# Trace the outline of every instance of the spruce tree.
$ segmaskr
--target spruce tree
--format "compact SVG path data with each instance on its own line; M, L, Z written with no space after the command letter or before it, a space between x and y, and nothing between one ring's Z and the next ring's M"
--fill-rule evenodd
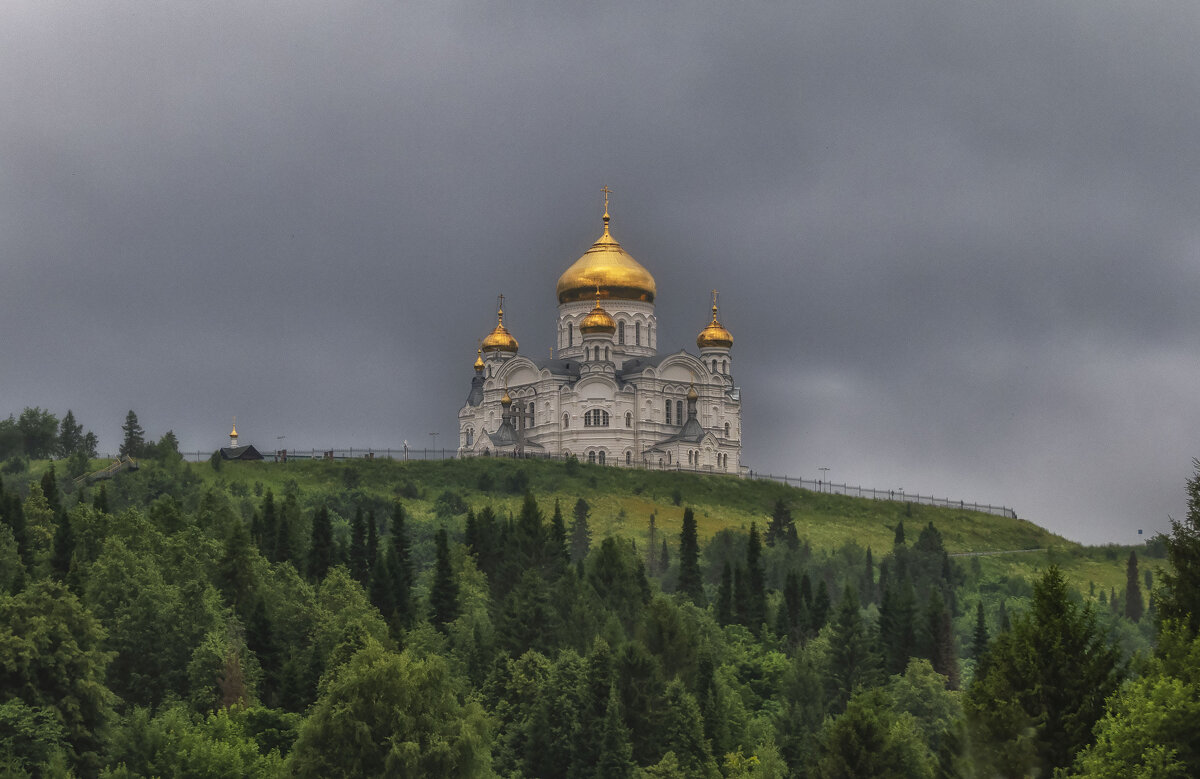
M929 658L935 671L947 677L949 689L958 689L959 673L956 649L953 634L952 617L939 589L933 589L931 593L926 615L926 628L929 638Z
M871 604L877 601L874 564L871 547L868 547L866 551L865 564L862 586L864 604Z
M55 464L50 462L46 471L43 474L40 481L42 491L48 503L50 508L57 518L62 512L62 508L55 470Z
M436 549L434 575L430 591L430 620L439 631L446 632L449 624L457 618L459 609L458 596L458 586L451 564L447 535L445 529L439 529L435 536Z
M67 413L60 422L57 446L57 454L61 457L68 457L82 450L84 443L84 438L82 425L78 424L72 410L68 409Z
M587 503L583 498L578 498L573 511L573 521L570 533L570 544L571 560L576 564L581 563L586 557L590 548L591 534L588 523L588 517L590 509Z
M772 547L779 541L788 540L795 535L794 522L790 512L782 498L777 500L773 509L771 518L767 526L764 536L764 542L768 547Z
M751 523L750 531L747 545L747 571L746 586L747 606L747 626L754 634L758 635L767 619L767 610L765 578L761 562L761 545L755 523Z
M570 551L564 519L561 509L560 500L555 498L554 512L551 519L549 541L552 560L565 564L570 562Z
M123 436L123 441L119 449L119 455L136 458L140 457L145 446L143 430L139 423L137 415L133 410L129 410L125 422L122 426Z
M831 701L836 710L842 710L857 688L871 686L878 681L879 671L877 656L873 650L861 615L856 592L851 585L847 585L843 593L834 624L830 644L830 691Z
M362 510L359 506L355 511L351 524L351 538L349 550L349 562L350 572L353 578L365 587L368 585L368 573L369 569L366 546L366 528Z
M984 608L982 599L977 602L976 619L972 639L972 654L977 662L982 662L987 650L989 637Z
M308 559L308 577L316 582L322 581L327 574L332 563L333 549L332 528L328 509L322 505L314 514L312 522L311 542Z
M412 594L413 575L409 553L409 544L405 524L405 513L401 504L397 502L394 506L389 535L389 551L386 569L391 581L388 599L393 610L393 626L397 628L408 626L412 615ZM445 565L449 566L448 551Z
M998 635L988 647L986 668L975 675L963 702L972 731L972 751L988 768L987 774L1050 776L1056 769L1068 767L1077 751L1093 739L1093 726L1105 713L1104 701L1119 685L1123 671L1117 647L1110 645L1090 608L1077 606L1071 599L1061 572L1053 564L1035 585L1031 610L1015 618L1011 629Z
M297 557L298 528L300 508L295 493L289 492L285 497L278 513L275 550L273 560L280 563L291 562L294 566L298 562Z
M684 512L680 539L678 591L698 606L703 607L705 603L702 577L699 565L699 548L696 524L693 511L689 506Z
M75 539L70 518L65 512L59 512L51 560L51 570L60 581L65 579L70 571L75 545ZM71 589L79 589L75 587Z
M813 602L811 629L813 634L818 633L824 626L828 620L832 606L827 584L823 578L819 584Z
M1141 593L1141 586L1136 551L1131 551L1127 564L1127 584L1125 596L1125 616L1135 622L1140 621L1144 610L1144 605Z
M266 558L273 562L277 560L279 529L279 523L272 491L268 488L265 492L258 512L260 537L255 539Z
M661 548L659 556L659 569L661 574L665 575L669 569L670 558L669 553L667 539L664 537L661 543Z
M1200 459L1193 459L1194 473L1186 482L1187 512L1182 522L1172 520L1170 533L1166 539L1168 566L1160 572L1160 583L1154 594L1154 611L1161 628L1174 621L1189 640L1200 634Z
M630 733L623 720L619 698L614 685L610 690L599 738L600 742L598 758L596 765L595 776L607 779L624 779L632 776L635 766L632 759L632 748L630 742Z

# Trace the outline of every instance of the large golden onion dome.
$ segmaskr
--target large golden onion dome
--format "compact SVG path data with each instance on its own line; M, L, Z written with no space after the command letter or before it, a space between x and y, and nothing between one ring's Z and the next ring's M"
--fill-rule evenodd
M699 348L731 348L733 343L733 335L718 321L717 314L718 308L714 301L712 309L712 320L699 334L697 338L697 344Z
M653 302L656 295L656 284L650 272L625 251L609 232L609 215L605 209L603 234L582 257L569 267L560 277L557 283L557 296L560 304L586 300L599 290L600 297L608 299L633 300Z
M594 309L580 322L579 329L582 334L601 333L612 335L616 330L616 324L612 317L601 307L598 292Z
M518 349L518 342L503 325L503 309L499 308L497 313L498 317L498 325L482 342L480 351L499 352L509 352L516 353Z

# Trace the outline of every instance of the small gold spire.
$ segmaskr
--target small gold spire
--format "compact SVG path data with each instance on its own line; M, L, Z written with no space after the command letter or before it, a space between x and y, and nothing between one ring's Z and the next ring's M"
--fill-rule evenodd
M484 370L485 364L481 356L482 349L481 347L477 349L477 358L474 364L474 368L476 372L481 372Z
M503 323L503 295L499 295L497 313L498 323L494 330L482 341L481 348L486 348L491 352L500 351L516 353L518 349L518 341L508 332Z

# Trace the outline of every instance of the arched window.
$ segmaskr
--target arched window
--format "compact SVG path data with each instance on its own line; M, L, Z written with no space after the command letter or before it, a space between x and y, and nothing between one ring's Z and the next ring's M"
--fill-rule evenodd
M714 358L712 361L712 372L715 373L717 372L717 362Z
M635 345L640 346L641 344L641 327L640 322L635 322L634 333Z
M684 423L683 402L681 401L676 401L676 416L678 424L682 425Z
M631 451L627 450L625 454L625 462L626 466L630 466L632 459Z
M672 461L672 457L671 452L667 451L667 464L670 465Z
M562 429L569 429L569 413L564 413L562 417Z
M568 343L568 347L573 346L573 331L574 333L573 323L568 323L567 328Z
M585 427L608 427L610 423L610 416L608 412L600 409L593 409L585 412Z
M623 345L625 344L625 324L623 321L618 323L617 327L618 337L618 344Z
M588 459L589 463L594 464L596 463L596 451L592 451L588 453Z
M722 360L721 365L721 370L722 374L727 373L727 360Z
M658 460L658 465L661 469L663 466L664 462L662 457L661 456Z
M672 423L672 403L670 399L665 400L665 423L669 425Z
M598 454L598 462L600 465L604 465L606 461L606 455L604 451L600 451Z
M729 439L730 433L730 425L727 421L724 425L724 429L725 437Z
M605 347L604 350L604 359L609 361L610 357L610 351L609 347Z
M690 449L688 452L688 461L689 465L691 465L693 461L692 453Z
M632 416L631 412L626 412L625 417L625 424L626 428L632 428Z

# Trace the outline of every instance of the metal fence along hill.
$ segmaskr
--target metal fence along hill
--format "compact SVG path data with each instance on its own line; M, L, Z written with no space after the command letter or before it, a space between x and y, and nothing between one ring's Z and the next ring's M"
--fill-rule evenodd
M744 468L740 473L725 472L711 468L695 468L684 465L656 466L635 462L629 465L610 461L609 465L642 470L686 472L707 475L717 475L773 481L815 492L861 498L919 504L984 513L1016 519L1018 514L1010 507L905 491L901 489L882 489L766 473ZM400 461L429 461L463 459L456 449L402 447L397 449L379 448L290 449L264 453L265 461L278 463L294 460L322 460L333 461L386 459ZM214 452L184 452L184 458L193 462L208 461ZM527 454L517 459L565 460L561 455ZM512 455L490 455L494 457L514 458Z

